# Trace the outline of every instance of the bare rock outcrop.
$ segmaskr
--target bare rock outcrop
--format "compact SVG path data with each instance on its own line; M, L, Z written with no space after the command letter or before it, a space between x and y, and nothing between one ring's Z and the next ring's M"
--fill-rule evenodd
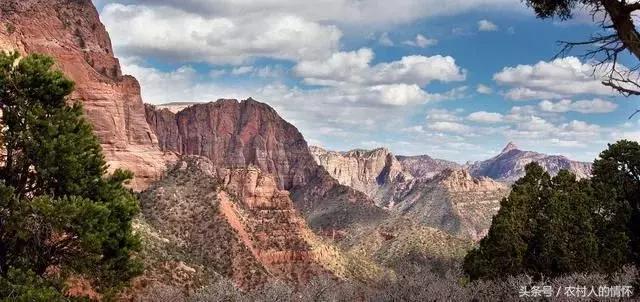
M587 178L591 176L591 163L573 161L563 156L542 154L537 152L520 150L514 143L510 142L497 156L487 160L473 163L467 167L473 176L485 176L499 181L514 182L525 175L525 166L532 162L536 162L552 175L556 175L560 170L565 169L573 173L579 178Z
M70 101L82 103L86 114L102 144L106 157L111 168L125 168L134 172L136 176L133 186L140 189L159 177L165 166L165 156L157 146L157 138L146 123L144 107L140 94L140 87L136 79L130 76L123 76L118 59L114 57L109 35L100 21L98 13L90 0L2 0L0 4L0 50L18 50L21 54L40 53L52 56L61 70L77 84Z
M319 147L311 146L310 151L317 163L324 167L340 184L348 186L366 194L373 198L376 194L381 186L394 180L398 177L412 177L406 173L405 175L400 163L393 154L384 148L380 148L372 150L354 150L343 152L328 151Z

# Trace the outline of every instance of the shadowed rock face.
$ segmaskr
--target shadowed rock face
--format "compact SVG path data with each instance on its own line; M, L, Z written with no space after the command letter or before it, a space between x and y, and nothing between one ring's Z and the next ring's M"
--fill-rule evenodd
M560 170L565 169L575 174L579 178L587 178L591 176L591 163L573 161L563 156L550 155L529 151L522 151L514 143L509 143L499 155L487 160L471 164L468 168L472 175L477 177L484 176L500 181L513 182L525 175L525 166L532 162L536 162L552 175L556 175Z
M159 177L165 166L163 153L158 149L156 137L146 122L144 106L140 96L140 86L135 78L122 75L119 62L114 56L109 36L99 19L98 13L90 0L2 0L0 4L0 48L4 50L16 50L23 54L40 53L52 56L61 70L76 83L76 88L71 97L72 102L82 102L86 114L102 144L106 158L111 168L126 168L137 174L133 186L140 189Z
M165 151L171 151L183 155L197 155L209 158L216 167L235 168L254 166L274 177L277 188L290 191L297 208L305 214L313 227L343 228L359 219L367 219L385 215L383 210L376 208L370 198L355 190L341 185L315 162L303 137L297 129L279 116L274 109L263 103L250 99L244 101L226 100L192 105L176 113L165 108L160 109L152 105L146 105L146 119L158 138L159 146Z

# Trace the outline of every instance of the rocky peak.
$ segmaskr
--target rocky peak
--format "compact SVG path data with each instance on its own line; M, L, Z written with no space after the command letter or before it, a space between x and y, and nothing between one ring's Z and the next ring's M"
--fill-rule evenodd
M176 113L150 105L146 105L146 119L158 138L159 146L164 150L186 155L198 155L210 158L217 167L247 167L253 164L261 170L274 175L278 188L287 190L303 185L315 174L318 167L311 156L307 145L303 137L295 127L284 120L269 106L251 99L240 101L233 99L222 99L215 102L194 104Z
M560 170L565 169L573 173L579 178L586 178L591 176L591 163L573 161L563 156L542 154L537 152L519 150L513 143L509 143L501 153L490 159L469 165L468 168L473 176L478 177L484 176L500 181L513 182L525 175L525 166L532 162L536 162L554 177ZM517 149L520 152L509 152Z
M519 150L518 146L514 143L513 142L509 142L502 150L501 153L506 153L513 150Z
M433 180L441 184L451 191L469 191L480 192L487 191L506 190L506 186L489 178L484 177L474 178L467 169L448 169L435 176Z

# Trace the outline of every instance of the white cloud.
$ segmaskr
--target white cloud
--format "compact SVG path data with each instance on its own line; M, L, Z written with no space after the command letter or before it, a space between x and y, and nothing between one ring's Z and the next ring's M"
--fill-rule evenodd
M400 83L408 84L425 85L433 81L451 82L464 80L466 76L466 71L458 66L452 57L437 55L429 57L416 55L403 57L399 60L387 63L380 63L376 65L369 65L374 57L373 51L365 47L356 51L335 53L326 60L302 61L294 67L295 74L304 78L306 83L315 85L330 86L335 86L347 84L370 85L395 84Z
M502 122L504 117L502 114L498 113L482 111L478 111L480 112L475 112L470 114L467 118L467 119L475 122L490 123L497 123Z
M296 15L280 14L267 15L262 18L250 18L242 15L234 16L219 16L206 18L197 14L163 6L156 7L132 5L109 4L101 11L101 19L105 23L114 42L118 53L122 56L153 56L178 61L207 62L217 64L241 64L254 58L263 57L290 60L314 59L326 57L337 50L343 33L334 25L324 25L306 20Z
M438 40L434 39L427 38L424 36L420 34L418 34L415 38L414 40L408 40L403 42L403 44L415 47L425 48L427 47L436 45L438 42Z
M615 111L618 105L609 101L604 100L597 98L591 100L585 100L573 101L568 99L564 99L557 102L553 102L548 100L545 100L539 103L538 106L542 111L551 112L562 113L572 111L588 114L593 113L607 113Z
M384 46L388 46L389 47L394 45L395 44L391 38L389 36L388 32L383 32L378 39L378 43Z
M572 57L558 58L550 62L541 61L533 65L520 65L513 67L506 67L501 71L494 75L494 80L499 84L511 87L506 93L507 97L514 100L541 99L562 98L577 95L593 94L594 95L611 95L615 94L611 89L603 85L600 80L603 75L598 71L594 72L594 66L590 64L581 62L578 58Z
M227 71L223 69L214 69L209 72L209 76L213 78L221 77L227 73Z
M254 71L254 67L252 66L239 66L241 67L237 67L231 70L231 74L234 75L245 75L253 72Z
M440 121L438 122L430 123L426 126L430 129L436 131L455 133L463 134L465 133L469 133L470 129L469 127L461 123L455 122Z
M490 87L483 84L478 84L476 90L478 93L483 94L491 94L493 93L493 89Z
M273 0L265 1L243 0L116 0L121 3L134 3L160 7L167 6L180 9L206 17L216 17L234 15L245 15L252 18L256 18L283 12L296 15L312 21L337 22L361 26L373 26L378 27L399 24L404 24L424 18L440 16L450 16L478 9L496 8L503 10L524 10L521 4L512 0L450 0L446 1L434 0L398 0L394 1L372 0L319 0L310 5L307 1L293 0Z
M478 22L478 30L481 31L496 31L498 30L498 26L489 20L484 19L479 21Z
M433 109L428 112L426 116L426 120L430 122L441 121L450 121L448 122L456 121L460 121L461 119L457 114L457 112L444 109Z

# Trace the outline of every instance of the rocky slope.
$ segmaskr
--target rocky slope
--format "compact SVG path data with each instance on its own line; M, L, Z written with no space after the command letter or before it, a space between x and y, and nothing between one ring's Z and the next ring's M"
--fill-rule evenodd
M499 209L501 199L507 196L509 192L509 187L502 183L494 181L488 178L474 178L465 170L460 169L456 170L445 170L431 178L416 178L411 180L392 183L378 197L379 205L389 208L407 217L431 227L436 228L457 236L474 240L478 240L485 236L491 224L492 219Z
M106 156L111 168L125 168L131 170L136 174L135 187L142 188L157 178L165 167L163 154L156 145L158 141L146 122L144 106L140 96L140 86L134 77L122 75L119 62L114 56L109 36L99 19L98 13L90 0L2 0L0 4L0 50L17 50L23 54L36 53L43 53L54 57L60 69L76 83L76 89L71 97L71 101L83 103L86 116L91 123L102 144Z
M532 162L537 162L552 175L556 175L561 169L566 169L575 174L579 178L586 178L591 176L591 163L573 161L563 156L552 155L548 155L531 151L522 151L514 143L509 143L500 154L488 160L474 163L467 167L473 176L485 176L499 181L514 182L525 174L524 169L526 165Z
M382 148L369 151L365 150L356 150L345 152L328 151L318 147L312 147L311 151L318 163L325 167L328 172L342 184L363 192L372 198L379 207L389 209L404 216L420 222L427 226L439 229L457 236L477 240L483 237L490 226L491 220L499 208L499 201L508 194L508 186L486 178L472 178L470 174L455 163L434 159L428 156L396 157L387 150Z
M146 105L146 118L152 130L156 135L161 149L183 155L199 155L210 159L216 167L240 168L254 166L274 177L277 188L290 191L297 208L304 213L313 227L335 228L342 229L352 224L385 216L385 212L374 206L370 198L355 190L341 185L315 162L302 135L295 127L280 117L274 109L265 104L251 99L240 101L223 99L215 102L192 105L176 113L150 105Z
M294 283L304 282L319 274L332 274L317 260L322 257L304 220L294 208L287 191L278 189L274 178L254 167L242 168L220 168L206 158L188 156L182 158L167 174L162 180L154 184L140 196L144 219L154 231L184 253L182 261L190 266L193 275L203 274L204 268L222 276L230 278L242 287L249 288L257 286L272 278Z

